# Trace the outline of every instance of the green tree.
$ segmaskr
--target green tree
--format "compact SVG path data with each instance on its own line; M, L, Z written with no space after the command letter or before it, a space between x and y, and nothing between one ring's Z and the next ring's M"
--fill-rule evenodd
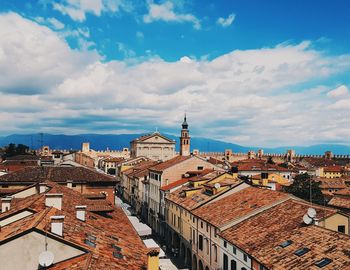
M320 182L316 182L309 174L308 175L307 173L298 175L294 178L294 182L289 186L284 188L285 191L305 200L310 201L310 191L311 191L312 202L315 203L323 205L325 199L323 194L320 188ZM310 185L311 185L311 189L310 190Z
M23 155L28 154L29 148L29 147L23 144L19 144L17 145L13 143L11 143L6 147L5 148L5 153L4 157L11 157L17 155Z
M325 204L324 203L325 198L321 190L320 186L321 182L316 182L309 174L305 173L304 174L300 174L295 177L294 180L293 184L289 186L284 188L285 191L307 201L310 201L310 190L312 198L311 199L313 203L321 204ZM310 187L311 184L311 189Z

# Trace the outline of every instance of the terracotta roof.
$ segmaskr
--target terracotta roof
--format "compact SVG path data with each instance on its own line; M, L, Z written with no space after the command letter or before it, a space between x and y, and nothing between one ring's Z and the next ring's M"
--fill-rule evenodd
M226 192L232 188L241 184L243 182L238 179L232 179L231 187L226 187L226 189L214 195L206 193L204 187L192 188L185 186L168 194L165 199L180 206L189 211L193 210L203 205ZM190 193L185 196L186 192L190 192Z
M21 182L34 183L49 180L56 182L65 182L69 180L80 183L81 182L117 182L116 178L105 174L100 173L94 170L84 167L28 167L21 170L17 171L1 176L0 177L0 182L5 182L12 183Z
M217 227L220 227L226 224L235 219L239 218L277 202L287 199L289 195L281 192L273 191L265 189L261 189L256 187L249 187L242 190L232 194L224 198L207 205L193 211L193 214Z
M147 175L148 175L148 169L158 163L157 161L149 160L144 160L146 161L142 161L136 165L129 169L123 172L123 174L128 176L131 177L141 177Z
M117 162L115 163L123 162L125 159L121 157L108 157L106 158L102 161L107 162Z
M344 180L340 178L316 178L315 180L321 183L320 186L320 188L325 189L346 189L347 187Z
M146 266L148 249L144 245L122 210L123 209L113 207L113 211L106 217L92 213L88 209L85 222L78 220L75 215L75 205L84 205L87 200L79 193L63 186L48 182L51 187L50 193L63 193L62 211L54 208L45 207L45 194L34 195L23 199L15 200L11 205L11 210L0 215L1 218L21 209L27 208L36 211L33 215L27 217L2 227L0 234L0 242L30 230L36 230L44 233L48 230L48 237L51 236L48 223L51 216L58 215L65 215L63 232L64 236L61 240L68 244L71 243L79 246L87 252L87 254L52 265L52 269L142 269ZM89 234L95 237L95 247L86 244L85 240ZM113 255L113 244L120 248L121 257L116 259Z
M328 205L336 207L345 209L350 210L350 197L342 196L335 195L328 203Z
M233 162L232 165L233 167L237 167L238 171L263 171L282 172L289 172L290 170L286 168L280 166L276 164L270 164L265 162L267 161L257 160L253 159L253 160L243 162L239 161L237 162Z
M181 179L176 181L168 185L161 187L161 189L159 190L166 191L167 191L179 186L186 184L189 180L188 178L183 178Z
M336 165L339 163L335 160L332 160L323 158L307 157L302 159L312 166L317 167L323 167Z
M349 236L318 227L313 225L306 227L303 222L303 216L311 205L305 202L290 199L290 200L264 211L222 232L220 236L252 256L261 263L270 269L319 269L313 264L324 257L332 258L333 262L323 269L349 269L350 261L350 254L348 251L350 247L350 240ZM336 213L336 210L312 205L316 210L318 218L328 217ZM293 252L304 247L308 248L311 250L302 256L296 256ZM278 246L287 240L292 240L293 244L284 248Z
M338 165L335 165L331 166L324 167L324 169L323 169L326 174L326 172L333 173L339 173L343 172L343 167Z
M183 156L179 155L171 159L160 163L154 166L149 168L151 170L161 172L169 168L185 161L193 157L191 156Z
M17 156L7 157L6 160L8 161L12 161L16 160L17 161L21 161L36 160L36 161L39 160L39 157L34 155L15 155Z

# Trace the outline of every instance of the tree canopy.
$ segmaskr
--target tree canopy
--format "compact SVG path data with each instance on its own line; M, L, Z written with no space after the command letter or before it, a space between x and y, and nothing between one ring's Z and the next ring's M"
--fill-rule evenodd
M308 175L307 173L298 175L294 178L294 182L289 186L284 188L285 191L305 200L310 201L310 184L311 186L311 199L313 203L321 204L325 204L324 203L325 198L320 188L320 182L316 182L309 174Z
M19 155L23 155L28 154L29 148L29 147L23 144L19 144L17 145L13 143L10 143L9 145L5 147L5 153L3 157L5 158L14 156Z

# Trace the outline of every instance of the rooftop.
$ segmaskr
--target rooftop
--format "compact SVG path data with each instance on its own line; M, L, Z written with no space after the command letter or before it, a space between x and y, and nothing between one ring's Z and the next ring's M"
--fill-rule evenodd
M34 230L43 233L47 233L48 237L54 237L50 231L48 223L51 216L65 216L64 221L63 237L59 240L69 245L75 245L85 250L84 254L72 259L66 260L53 265L53 269L142 269L146 264L146 255L148 251L134 230L128 219L120 208L112 207L113 211L106 217L95 214L88 209L85 222L78 220L75 213L75 206L88 204L88 200L79 193L68 188L51 182L47 182L51 189L48 193L63 193L62 211L51 207L45 207L45 194L33 195L24 199L13 199L10 210L0 215L1 219L22 209L29 209L34 212L33 215L26 217L2 227L0 234L0 243L7 241L20 236L25 233ZM116 257L112 254L115 250L114 246L118 247L118 251L120 256ZM90 244L86 241L87 237L91 237L93 244Z
M265 207L281 201L287 199L289 195L281 192L273 191L265 189L261 189L256 187L248 187L212 203L199 208L193 211L193 214L213 225L217 227L220 227L236 219L238 219L248 214L256 211Z
M83 167L26 167L24 169L7 174L0 177L0 182L14 183L18 182L35 183L44 181L49 180L56 182L65 182L69 180L76 182L117 182L116 178L105 174L100 173L92 169L87 168Z
M237 224L222 232L220 236L229 242L235 245L244 251L250 254L261 263L270 269L319 269L313 264L324 257L327 257L333 260L329 267L324 269L347 269L350 265L350 255L348 251L350 247L350 240L349 236L318 227L313 225L305 226L303 222L303 216L311 205L305 202L289 199L288 201L273 207ZM313 205L317 213L317 217L321 219L334 214L338 211L332 209ZM295 255L295 252L302 248L307 248L311 251L302 256ZM280 244L288 240L291 240L291 245L281 248Z
M171 167L181 163L191 158L194 158L191 156L182 156L180 155L166 161L160 163L152 167L150 167L150 170L161 172Z

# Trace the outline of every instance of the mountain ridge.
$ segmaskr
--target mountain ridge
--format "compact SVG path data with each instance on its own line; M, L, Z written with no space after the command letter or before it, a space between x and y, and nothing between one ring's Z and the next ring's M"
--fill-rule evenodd
M230 149L236 153L245 153L250 150L256 151L261 148L265 153L278 154L284 154L289 149L294 149L297 154L323 155L325 151L331 151L335 154L340 155L350 155L350 146L342 144L318 144L307 146L287 146L270 148L242 146L242 145L201 137L191 137L191 149L198 149L202 152L222 152L226 149ZM53 149L80 150L82 142L90 142L91 149L98 150L106 150L107 148L115 150L120 150L124 147L130 147L130 141L145 134L95 134L91 133L87 134L68 135L62 134L51 134L45 133L43 136L43 145L48 145ZM6 136L0 136L0 147L6 146L10 143L23 144L27 145L32 148L37 149L41 146L41 138L40 134L14 134ZM164 135L176 141L176 149L179 150L179 140L177 136L166 134L164 132Z

